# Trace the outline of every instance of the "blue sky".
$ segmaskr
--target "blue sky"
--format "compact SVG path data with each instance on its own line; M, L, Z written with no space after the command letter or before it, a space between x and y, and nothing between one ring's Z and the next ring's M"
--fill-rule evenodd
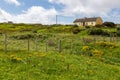
M63 24L72 24L72 23L76 18L91 17L102 17L103 21L112 21L116 23L120 23L120 9L119 0L1 0L0 3L0 22L11 21L15 22L16 23L35 23L50 24L54 24L55 22L55 18L57 14L58 16L58 23Z

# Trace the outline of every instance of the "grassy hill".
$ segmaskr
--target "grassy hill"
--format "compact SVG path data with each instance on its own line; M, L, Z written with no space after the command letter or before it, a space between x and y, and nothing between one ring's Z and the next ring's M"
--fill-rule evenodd
M19 52L17 53L7 53L9 54L1 53L0 56L0 73L0 79L3 80L36 80L40 79L45 80L119 80L120 78L120 67L116 65L113 65L107 64L103 62L97 60L91 57L87 57L83 55L78 55L63 53L47 53L49 54L34 52L36 53L28 53L30 54L23 52Z
M111 37L111 33L116 34L116 28L103 28L105 27L97 28L92 28L90 27L86 28L79 26L80 27L75 27L71 25L52 25L30 24L0 24L0 76L0 80L119 80L120 78L120 47L119 36L113 35ZM4 35L5 31L7 35L7 41L6 39L7 47L7 53L4 52ZM93 32L89 33L91 32L89 31L95 31ZM105 33L103 34L101 36L101 33ZM91 35L91 34L95 34L96 35ZM29 52L28 49L28 45L29 47ZM77 35L76 31L78 31ZM75 33L72 32L74 31ZM27 44L30 43L29 45ZM61 51L58 50L60 49Z

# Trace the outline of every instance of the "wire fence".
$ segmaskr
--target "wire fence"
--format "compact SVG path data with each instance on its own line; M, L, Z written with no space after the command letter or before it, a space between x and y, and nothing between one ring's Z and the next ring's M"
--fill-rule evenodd
M88 45L88 43L94 43L102 41L107 42L111 42L118 43L120 40L120 38L118 37L111 36L111 37L98 36L86 37L78 37L74 39L75 38L70 38L70 39L65 37L63 38L58 38L53 35L52 37L45 39L40 38L36 38L20 40L11 38L10 35L6 34L0 36L1 37L0 40L0 48L1 52L3 50L4 52L15 51L21 51L36 52L34 51L39 52L46 52L44 53L51 52L64 52L71 53L77 50L81 50L79 49L84 45Z
M28 53L30 52L38 52L47 53L51 52L58 53L80 53L82 47L86 45L89 45L90 43L94 44L95 47L97 45L94 43L102 41L103 42L113 42L117 44L119 43L120 39L119 37L109 37L97 36L85 37L81 37L81 36L76 38L76 36L71 38L66 35L63 36L65 37L61 37L58 35L53 35L50 37L45 39L41 38L36 38L20 40L11 38L11 35L7 34L4 34L0 36L0 51L4 51L5 53L9 52L20 51L27 51ZM22 80L33 80L31 76L36 75L41 76L40 72L41 73L43 73L45 69L46 73L49 72L52 74L51 70L52 71L54 71L53 66L48 67L52 63L54 63L54 66L57 62L58 65L57 60L56 63L55 64L54 59L48 60L50 61L46 64L47 66L47 68L45 65L43 66L39 66L39 64L41 65L41 61L43 58L34 57L32 58L29 57L29 53L28 55L22 59L22 61L24 64L18 62L20 61L14 62L15 61L10 62L9 58L7 61L0 65L1 67L5 67L4 66L3 64L6 64L7 64L7 68L10 69L14 70L14 68L19 70L12 71L12 73L10 71L6 73L11 73L9 76L13 75ZM68 70L69 70L70 64L66 64L68 65L65 65L65 69ZM88 68L91 66L85 66L85 71L87 74ZM34 78L35 80L39 80L41 78L35 77ZM120 60L116 58L117 62L118 61ZM9 79L12 79L12 77L9 77ZM86 74L88 77L89 79L89 75ZM11 60L14 60L13 57ZM56 71L59 71L57 68ZM27 55L25 54L21 56ZM19 71L19 75L15 75L18 74ZM47 60L43 61L45 62ZM1 74L4 75L4 74L5 73ZM21 73L22 73L21 76L20 73ZM23 73L25 75L22 75ZM1 77L0 77L1 79L3 78ZM50 69L51 71L48 70ZM44 64L46 63L42 63ZM60 63L59 65L61 65Z

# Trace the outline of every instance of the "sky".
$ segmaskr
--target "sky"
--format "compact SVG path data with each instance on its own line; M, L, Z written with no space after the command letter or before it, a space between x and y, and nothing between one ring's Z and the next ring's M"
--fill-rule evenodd
M116 23L120 23L120 4L119 6L120 0L0 0L0 22L4 22L11 21L15 23L32 23L49 24L55 24L56 22L56 16L57 14L57 18L58 24L72 24L73 22L76 18L93 17L101 17L105 23L105 21L108 21Z

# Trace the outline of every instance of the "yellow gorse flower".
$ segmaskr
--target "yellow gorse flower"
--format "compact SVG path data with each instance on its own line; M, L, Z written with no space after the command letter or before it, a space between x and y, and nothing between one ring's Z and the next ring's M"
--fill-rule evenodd
M34 55L35 56L39 56L39 53L35 52Z
M99 50L96 49L92 51L93 56L100 58L101 58L104 53L105 52L103 52Z
M46 53L41 53L40 55L41 57L45 57L46 55Z
M22 59L18 57L16 59L17 61L21 61Z
M84 46L83 45L82 50L85 51L89 50L89 46Z
M21 60L23 59L14 55L10 55L10 59L15 62L23 61Z
M103 47L113 48L117 47L115 46L117 45L111 42L97 42L95 43Z

